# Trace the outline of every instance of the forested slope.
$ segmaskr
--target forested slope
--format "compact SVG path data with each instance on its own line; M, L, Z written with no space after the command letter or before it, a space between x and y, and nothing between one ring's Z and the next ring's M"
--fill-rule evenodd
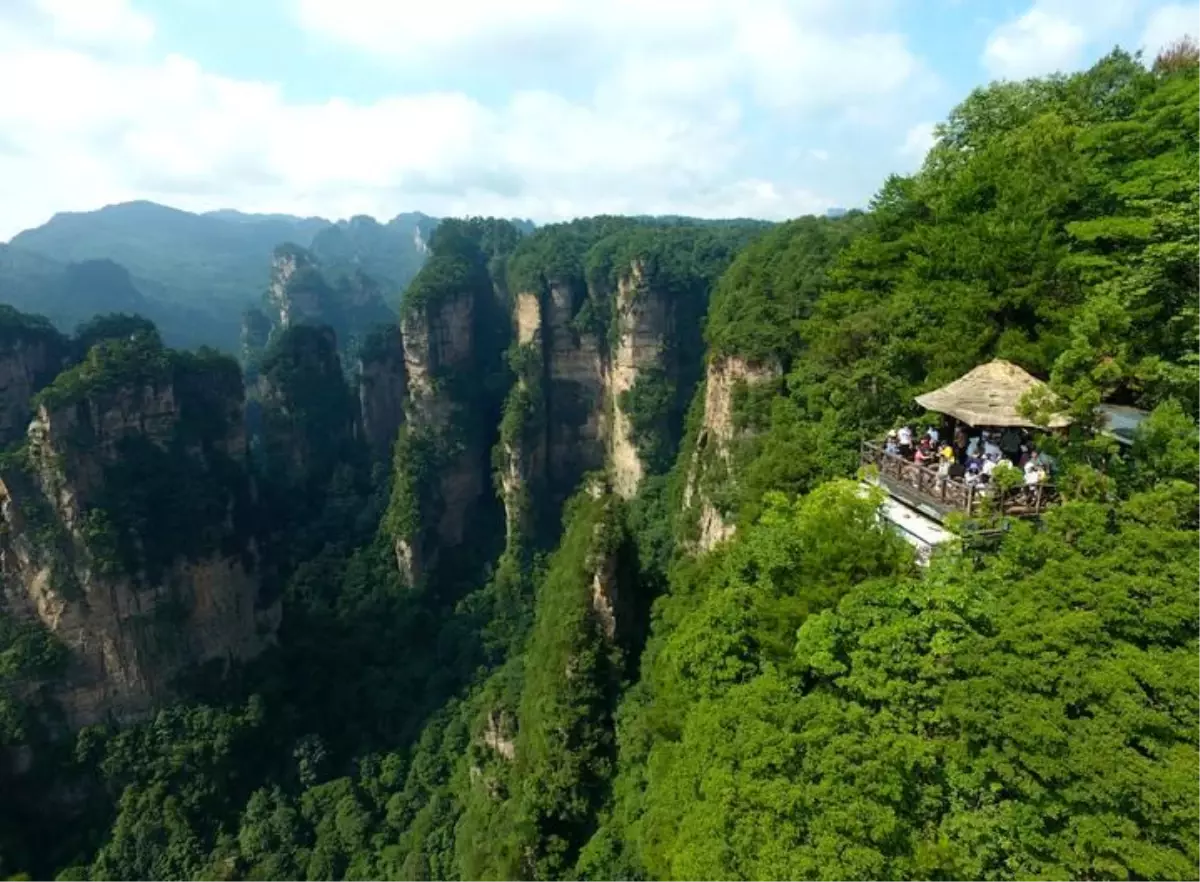
M29 710L27 685L66 677L63 650L36 622L0 616L1 783L31 797L0 809L0 874L94 878L1194 878L1200 874L1197 489L1198 83L1195 47L1182 46L1148 66L1118 50L1084 73L985 87L954 109L920 172L886 180L867 211L772 225L600 217L527 232L496 218L442 222L407 293L399 327L363 346L398 427L390 458L370 436L334 331L308 322L278 330L259 361L244 503L263 599L283 607L274 646L240 663L191 671L157 711L124 726L102 723L74 732ZM994 545L939 554L927 569L877 517L879 500L854 480L859 440L921 415L912 398L998 356L1046 379L1076 420L1065 437L1038 439L1057 458L1064 502L1035 523L1002 522ZM52 335L68 379L116 344L59 337L35 318L10 317L11 334ZM1128 450L1096 430L1100 400L1150 411ZM120 320L102 327L147 333Z

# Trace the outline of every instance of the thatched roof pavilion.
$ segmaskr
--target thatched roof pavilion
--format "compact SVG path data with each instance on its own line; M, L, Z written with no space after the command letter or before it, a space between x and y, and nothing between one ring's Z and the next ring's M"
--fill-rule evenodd
M949 415L975 427L999 427L1056 428L1068 425L1071 421L1065 416L1054 416L1048 426L1040 426L1023 417L1018 410L1018 404L1023 396L1032 389L1047 389L1044 384L1016 365L1004 360L997 359L977 367L958 379L940 388L916 397L916 402L928 410Z

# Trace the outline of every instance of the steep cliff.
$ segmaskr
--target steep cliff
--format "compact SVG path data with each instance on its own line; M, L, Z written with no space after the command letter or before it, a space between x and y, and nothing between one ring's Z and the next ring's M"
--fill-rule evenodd
M665 388L675 380L678 366L668 362L668 344L672 337L673 307L662 288L655 289L646 278L644 264L636 259L620 277L615 296L614 343L606 391L612 407L610 458L614 492L627 499L635 494L647 470L648 447L657 440L650 437L654 428L644 423L662 421L672 403L657 394L652 402L639 401L638 392L645 393L648 384L656 383ZM650 411L648 420L637 410Z
M375 326L394 322L395 315L386 304L385 293L379 282L360 268L351 266L335 272L329 270L309 251L291 243L276 247L272 260L270 280L261 309L274 336L297 324L325 325L333 329L342 352L353 352ZM262 334L260 317L248 312L243 318L243 338L259 338Z
M480 452L473 434L464 430L467 421L465 385L473 382L474 292L460 289L434 301L415 304L407 310L401 324L407 423L401 433L405 439L403 468L411 470L418 484L412 488L417 497L415 515L394 538L398 565L410 584L416 584L436 559L437 550L462 543L469 509L485 489L484 475L479 466Z
M704 412L688 468L682 502L684 513L694 524L691 540L696 550L705 551L732 535L735 529L726 502L736 478L732 465L734 445L739 436L734 417L735 398L739 391L763 385L779 379L781 369L775 364L757 364L735 356L721 356L712 359L707 366L704 388Z
M558 511L588 471L607 469L615 493L626 500L635 496L647 476L665 474L671 467L680 441L686 407L702 371L701 328L713 279L733 251L730 243L714 240L697 249L696 232L606 220L544 229L522 243L511 262L509 287L517 293L513 300L513 325L522 349L521 364L540 357L541 372L523 368L505 419L523 412L542 421L545 430L521 432L522 445L510 444L498 454L498 467L512 522L513 500L539 499L545 525L555 531ZM526 377L540 376L540 396L529 402L533 387ZM702 259L675 254L683 248L701 251Z
M278 246L273 253L270 279L264 301L274 326L284 330L294 324L307 321L318 322L324 321L331 308L333 293L323 276L314 257L305 249L291 244Z
M24 434L31 415L31 402L33 395L50 382L64 365L68 349L67 342L48 321L38 316L26 315L4 304L0 304L0 447L20 439Z
M551 278L544 301L544 322L547 339L546 354L549 483L555 503L559 504L573 493L581 476L588 471L604 467L609 424L606 402L608 364L605 338L591 328L576 321L578 314L589 303L589 292L571 282ZM596 298L595 302L608 306L603 299Z
M405 418L404 410L407 392L406 373L403 344L399 328L388 326L371 334L360 349L356 373L360 416L364 439L376 460L385 461L389 459L395 439Z
M432 255L406 293L400 320L406 392L404 407L405 423L395 443L393 492L385 525L395 550L398 567L411 585L418 585L441 560L464 565L486 545L499 527L494 495L488 492L489 456L497 435L501 401L508 381L500 359L508 338L502 311L497 315L496 287L488 271L485 249L490 223L449 221L440 225L431 242ZM462 551L449 558L441 553L454 547Z
M534 502L545 490L547 437L545 391L547 366L545 340L542 332L541 303L538 294L520 293L514 300L514 347L509 354L509 364L516 377L506 400L500 426L500 438L494 456L495 479L505 507L506 521L506 541L510 547L536 530L538 508Z
M555 526L559 509L578 487L583 474L605 467L609 419L607 357L602 336L591 329L581 328L577 318L588 296L586 290L577 295L571 282L553 281L536 291L521 291L513 298L513 327L516 343L508 359L517 378L507 400L501 424L496 469L505 505L510 541L518 532Z
M261 411L262 466L267 476L281 486L304 486L314 488L325 484L337 464L353 460L357 435L356 404L344 376L332 329L326 326L298 325L288 329L275 339L262 362L257 388Z
M280 612L276 605L260 609L256 546L252 535L250 482L245 467L246 443L241 420L241 378L235 364L221 356L199 356L165 350L154 335L96 344L82 363L61 375L38 397L26 447L6 457L0 472L0 564L5 612L16 618L41 622L68 650L69 662L62 679L51 685L69 726L86 725L110 716L121 721L137 717L171 694L176 677L195 664L251 657L270 640Z

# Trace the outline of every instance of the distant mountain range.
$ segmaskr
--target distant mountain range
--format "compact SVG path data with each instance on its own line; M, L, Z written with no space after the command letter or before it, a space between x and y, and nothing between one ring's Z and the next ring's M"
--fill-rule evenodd
M272 254L277 246L289 242L309 250L331 282L363 272L376 283L388 308L397 309L401 295L426 260L429 239L440 220L419 212L402 213L383 223L364 215L336 222L318 217L247 213L231 209L194 213L147 201L114 204L94 211L59 213L44 225L19 233L6 245L0 243L0 303L44 315L66 332L96 314L117 311L139 313L155 321L167 345L179 347L210 345L229 352L238 352L241 317L245 308L259 304L270 280ZM658 222L729 224L745 222L732 220L703 221L675 216L653 218ZM533 221L513 219L512 223L526 235L534 230ZM829 215L844 213L844 209L830 209Z
M156 321L167 344L178 346L212 345L230 352L237 350L241 310L258 302L269 281L271 257L275 247L288 241L309 249L332 274L362 270L378 282L392 308L425 260L428 239L440 220L418 212L400 214L384 224L364 215L338 222L280 214L252 214L226 209L197 214L141 200L107 206L96 211L60 213L42 226L22 232L0 248L0 302L46 315L66 331L99 312L136 311ZM527 230L534 228L532 222L518 221Z

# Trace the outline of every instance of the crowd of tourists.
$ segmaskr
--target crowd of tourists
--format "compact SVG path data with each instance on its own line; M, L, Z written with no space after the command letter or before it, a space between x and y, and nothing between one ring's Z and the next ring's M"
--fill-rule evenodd
M1028 433L1016 426L993 430L973 428L959 423L945 439L937 428L930 428L920 435L915 434L910 425L903 425L890 431L885 438L884 448L886 453L899 456L918 465L936 469L939 478L961 480L968 486L986 486L993 483L996 469L1018 469L1025 487L1032 489L1047 481L1051 474L1053 463L1050 457L1036 449Z

